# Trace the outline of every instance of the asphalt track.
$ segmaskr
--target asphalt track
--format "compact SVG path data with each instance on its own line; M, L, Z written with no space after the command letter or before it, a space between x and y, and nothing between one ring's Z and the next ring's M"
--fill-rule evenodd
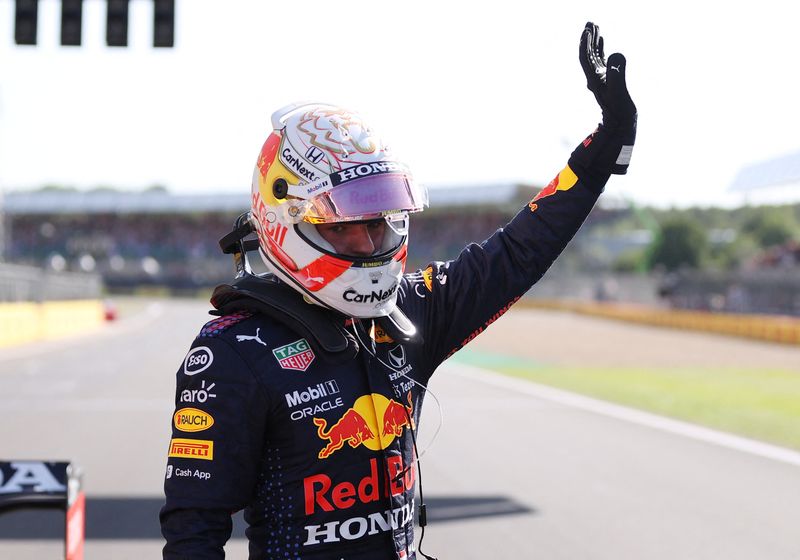
M453 364L444 364L430 385L444 408L444 426L422 461L422 478L430 520L422 549L442 560L455 559L692 559L800 559L800 453L745 445L738 446L714 433L703 436L605 405ZM161 545L157 522L172 408L174 375L193 334L205 320L205 303L192 301L157 301L94 336L0 350L0 459L67 459L83 467L87 506L86 560L159 558ZM36 510L0 514L0 559L41 560L63 557L59 513ZM600 335L612 337L613 323L550 312L512 311L491 329L493 337L519 320L547 317L554 340L562 327L571 347L590 345ZM426 400L420 446L425 449L439 421L434 399ZM246 558L246 546L239 525L227 549L229 558ZM681 335L687 345L703 335L662 331L671 339Z

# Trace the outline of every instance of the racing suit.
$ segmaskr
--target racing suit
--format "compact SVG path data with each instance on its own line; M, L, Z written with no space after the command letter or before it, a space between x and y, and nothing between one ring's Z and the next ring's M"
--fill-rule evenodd
M497 319L542 276L583 223L610 175L568 165L531 203L481 245L469 244L454 261L433 263L424 270L404 275L398 287L397 305L416 326L420 336L413 342L397 342L373 320L347 320L347 326L361 345L356 357L334 364L292 328L261 313L239 311L211 321L201 329L177 374L176 407L165 482L166 503L161 512L165 559L224 559L223 546L231 534L231 513L244 508L251 559L338 559L355 560L414 559L415 471L411 431L416 428L428 379L441 363ZM331 321L346 320L332 311Z

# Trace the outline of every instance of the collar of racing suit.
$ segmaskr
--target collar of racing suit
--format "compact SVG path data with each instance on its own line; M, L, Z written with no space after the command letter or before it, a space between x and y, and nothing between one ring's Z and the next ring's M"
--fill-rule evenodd
M243 310L260 312L285 325L304 336L315 349L331 363L343 363L354 358L358 352L359 345L354 336L345 328L349 321L347 317L335 311L306 303L298 293L271 274L259 275L246 274L236 278L234 283L217 285L212 295L211 303L215 309L209 313L216 315L224 315ZM399 341L417 341L419 336L414 324L397 308L390 316L375 319L390 337Z

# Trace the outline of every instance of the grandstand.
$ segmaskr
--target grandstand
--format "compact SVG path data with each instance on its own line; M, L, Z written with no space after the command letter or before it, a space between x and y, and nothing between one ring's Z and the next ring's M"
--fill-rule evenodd
M177 291L207 288L230 279L232 268L230 258L221 255L217 240L228 232L239 214L249 209L249 194L177 195L158 188L140 192L125 192L109 190L79 191L60 189L45 189L31 192L13 192L5 195L5 259L10 262L57 271L71 271L100 274L108 291L127 291L143 286L161 286ZM453 258L467 242L483 240L510 218L537 191L533 187L513 184L431 189L430 209L413 219L409 267L423 266L431 256L441 259Z
M7 273L6 299L39 299L50 293L64 293L63 285L92 284L91 293L130 293L153 287L176 294L206 293L218 283L230 281L234 272L231 258L222 254L217 241L231 229L236 218L250 207L248 193L180 195L157 189L135 192L44 189L40 191L8 193L4 200L4 261L25 267ZM652 238L645 229L614 231L614 222L636 212L630 205L602 199L570 245L530 296L550 300L613 300L696 309L800 315L800 278L788 273L782 258L780 267L758 262L752 269L724 274L703 272L665 276L613 272L613 264L623 252L646 247ZM505 223L538 191L533 187L516 183L435 188L430 190L430 208L412 219L408 264L409 271L426 266L430 259L443 260L454 258L467 243L484 240ZM24 275L23 288L8 287ZM256 271L263 270L260 259L251 259ZM40 283L45 279L61 288L46 288Z

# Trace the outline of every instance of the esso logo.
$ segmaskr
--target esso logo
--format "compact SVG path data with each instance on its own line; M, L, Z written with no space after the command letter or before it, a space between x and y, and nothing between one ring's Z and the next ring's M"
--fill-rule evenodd
M206 370L213 362L213 354L209 347L204 346L193 348L189 353L188 353L184 361L183 371L185 375L192 376Z

